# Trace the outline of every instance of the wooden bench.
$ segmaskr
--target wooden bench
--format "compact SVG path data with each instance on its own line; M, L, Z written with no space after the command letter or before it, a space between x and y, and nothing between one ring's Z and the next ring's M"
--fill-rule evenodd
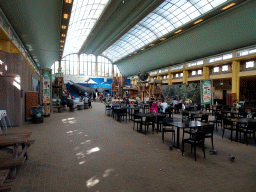
M12 185L13 187L14 180L10 179L7 179L8 175L10 171L10 169L6 169L4 170L0 170L0 191L11 191Z
M58 108L58 112L61 113L63 112L63 107L61 106L51 106L54 108Z
M4 169L6 170L0 170L0 186L4 185L3 184L3 183L7 177L10 171L9 169Z
M0 191L11 191L12 189L13 183L14 185L14 180L12 179L6 179L0 187Z

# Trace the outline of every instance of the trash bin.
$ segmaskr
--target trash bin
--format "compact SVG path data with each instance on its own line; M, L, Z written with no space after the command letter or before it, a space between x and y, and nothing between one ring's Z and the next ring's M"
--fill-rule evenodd
M31 109L32 123L43 123L44 121L44 107L40 106L32 106Z

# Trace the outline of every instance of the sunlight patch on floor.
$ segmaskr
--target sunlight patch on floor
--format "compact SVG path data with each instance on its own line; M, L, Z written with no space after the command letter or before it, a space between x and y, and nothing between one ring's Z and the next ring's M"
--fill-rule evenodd
M98 182L99 184L99 179L95 178L97 177L93 177L89 179L86 183L87 187L89 188L96 185Z
M99 147L97 147L87 150L86 154L90 154L96 152L100 150Z

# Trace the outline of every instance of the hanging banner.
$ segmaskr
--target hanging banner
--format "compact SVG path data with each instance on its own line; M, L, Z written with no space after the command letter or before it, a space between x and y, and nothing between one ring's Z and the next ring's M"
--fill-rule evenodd
M212 94L212 80L200 80L200 84L201 86L200 91L201 89L200 93L201 91L201 101L202 105L211 104L212 104L213 99Z

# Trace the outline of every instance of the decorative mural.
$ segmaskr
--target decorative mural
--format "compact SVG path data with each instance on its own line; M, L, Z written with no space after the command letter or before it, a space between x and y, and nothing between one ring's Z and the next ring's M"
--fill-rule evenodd
M173 99L176 98L179 102L181 99L183 103L184 102L189 99L190 101L191 99L192 103L200 103L200 85L197 83L191 83L189 84L166 85L162 85L162 90L165 98L167 102L169 102Z

